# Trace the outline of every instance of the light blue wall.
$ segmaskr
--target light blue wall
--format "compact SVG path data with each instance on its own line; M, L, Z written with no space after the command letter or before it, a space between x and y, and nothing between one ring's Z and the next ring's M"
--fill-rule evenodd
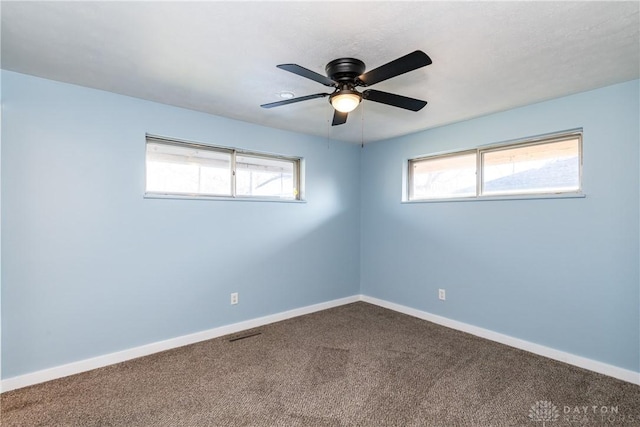
M366 294L635 371L640 371L639 264L639 83L633 81L426 131L408 136L366 145L361 160L361 292ZM401 204L402 167L407 158L445 151L450 151L581 127L584 131L584 199L489 201ZM437 299L437 288L447 288L447 301Z
M2 222L2 377L6 378L202 330L359 293L359 146L276 130L104 92L3 71ZM305 157L307 203L250 202L143 199L145 132L195 141ZM229 293L239 291L240 303L236 306L229 305Z
M2 71L2 296L2 379L165 339L361 292L631 370L640 371L639 185L640 177L638 80L361 147L267 128L113 94ZM584 199L401 204L402 169L406 158L576 128L584 127ZM196 141L306 157L307 163L307 204L143 199L145 132ZM240 305L229 306L229 292L240 292ZM447 288L447 302L437 301L437 288Z
M0 243L2 240L2 232L1 209L2 199L1 195L2 181L1 165L2 163L1 159L2 155L2 104L0 101ZM2 278L2 262L1 243L0 246L0 380L2 377L2 346L1 348L2 336L1 326L2 324L2 304L1 300ZM0 100L2 100L2 79L0 74Z

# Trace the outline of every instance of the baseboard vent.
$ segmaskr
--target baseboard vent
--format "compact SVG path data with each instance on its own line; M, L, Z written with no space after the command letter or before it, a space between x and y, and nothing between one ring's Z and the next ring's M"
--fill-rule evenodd
M258 331L254 331L252 332L235 336L227 340L230 342L234 342L245 339L260 335L263 333Z

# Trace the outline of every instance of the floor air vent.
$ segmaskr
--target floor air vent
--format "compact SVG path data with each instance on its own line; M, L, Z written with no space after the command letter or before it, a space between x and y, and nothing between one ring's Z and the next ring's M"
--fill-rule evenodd
M256 331L252 332L250 332L245 334L239 335L237 335L233 337L228 339L229 342L233 342L249 338L260 335L263 333Z

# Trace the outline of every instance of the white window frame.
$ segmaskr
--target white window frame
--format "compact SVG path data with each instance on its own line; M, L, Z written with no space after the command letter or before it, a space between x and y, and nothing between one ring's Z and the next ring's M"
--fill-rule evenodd
M443 202L458 201L491 200L525 199L586 197L583 191L583 133L582 128L568 131L513 141L486 145L471 149L417 157L408 159L405 167L406 181L406 188L403 192L403 202L408 203ZM517 148L555 143L578 138L578 155L579 159L578 174L578 190L547 192L530 192L512 193L501 195L483 195L483 175L484 171L483 164L483 154L488 153L502 151ZM476 153L476 194L471 196L430 198L417 199L413 198L413 164L422 161L467 155Z
M145 138L145 167L144 198L151 198L187 199L210 200L230 200L253 201L290 202L305 202L304 195L304 158L300 157L279 155L277 154L252 151L230 147L212 145L147 134ZM231 181L231 195L188 194L180 193L147 191L147 167L146 148L148 143L171 145L211 151L229 153L231 157L230 177ZM286 161L293 163L294 171L293 176L294 186L297 190L297 194L293 197L238 195L236 193L236 156L241 155L265 159L274 159Z

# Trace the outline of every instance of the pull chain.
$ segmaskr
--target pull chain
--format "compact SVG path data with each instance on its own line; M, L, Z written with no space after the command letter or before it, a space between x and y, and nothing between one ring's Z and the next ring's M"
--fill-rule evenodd
M326 120L327 126L327 132L326 136L327 140L327 149L330 149L330 130L331 128L330 119L333 113L333 108L332 108L328 110L330 112L329 113Z
M361 148L364 148L364 116L365 112L364 103L362 103L361 108Z

